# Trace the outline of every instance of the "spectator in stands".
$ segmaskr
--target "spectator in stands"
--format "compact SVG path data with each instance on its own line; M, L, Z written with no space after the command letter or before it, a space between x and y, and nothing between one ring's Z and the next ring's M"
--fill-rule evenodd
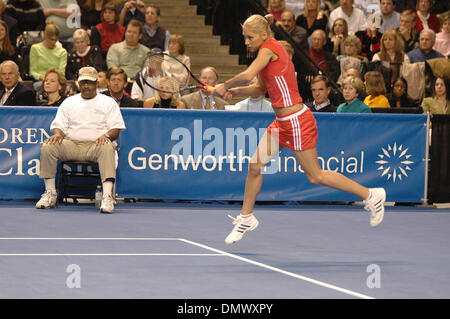
M282 27L286 32L292 39L297 46L306 53L308 51L309 47L307 39L307 33L305 29L295 24L295 17L292 11L284 11L281 15L280 21L277 21L277 25Z
M5 13L18 21L18 33L21 34L25 31L39 30L43 30L45 26L45 18L43 9L39 2L35 0L9 0L5 9Z
M417 0L416 7L417 11L413 13L416 15L416 19L414 27L416 30L421 31L424 29L432 29L436 33L440 31L440 22L437 16L431 13L431 9L434 3L434 0Z
M108 89L107 71L103 70L102 71L98 71L98 76L97 89L98 93L103 93L107 91Z
M157 59L152 59L148 57L145 62L145 65L139 73L136 76L133 83L131 91L131 97L137 101L142 105L145 99L151 98L156 94L154 89L157 85L159 78L163 75L162 64L163 60Z
M434 44L436 39L436 35L434 31L430 29L425 29L420 32L419 44L419 48L413 50L408 53L409 60L413 63L418 62L423 62L429 59L445 57L441 53L433 49Z
M186 55L185 56L184 37L178 34L174 34L170 36L168 48L166 52L180 61L190 69L191 67L190 57ZM187 70L180 64L173 59L165 56L162 64L162 68L165 74L173 77L181 84L185 84L189 79L189 74Z
M38 0L42 7L45 17L52 20L58 27L60 31L60 35L61 39L70 39L72 36L74 28L78 28L82 25L76 23L77 19L73 19L75 24L71 25L68 21L71 17L75 17L75 15L79 14L79 7L76 0Z
M366 68L364 67L368 62L367 58L356 55L349 55L343 56L338 57L339 62L340 66L340 75L337 82L340 86L343 80L349 75L347 70L356 69L359 73L358 77L361 78L361 72ZM350 46L346 46L347 52L353 54L357 50ZM348 39L354 38L360 43L358 37L350 35ZM352 75L356 75L354 72Z
M383 76L380 72L376 71L369 71L364 75L366 91L367 96L364 100L365 104L372 108L389 108L390 106L388 99L386 97L386 89L384 80Z
M48 21L44 33L44 41L31 45L30 56L30 74L37 82L34 83L35 90L40 94L41 92L41 83L48 69L52 67L65 75L65 73L67 62L67 51L62 47L57 45L59 34L59 29L52 21Z
M419 32L414 27L416 16L411 10L404 10L400 15L400 25L396 30L404 42L404 51L407 53L419 47Z
M66 78L70 80L75 80L78 76L78 70L86 66L91 66L97 69L97 71L103 70L105 69L105 65L100 48L96 45L90 46L90 39L88 33L85 29L76 29L73 35L74 52L70 53L68 57L68 62L66 68Z
M276 21L280 21L282 12L285 11L285 0L268 0L268 6L267 8L269 13L272 14Z
M15 47L11 42L9 36L9 32L7 23L3 20L0 20L0 63L7 60L12 60L18 64L19 64L19 59L16 48Z
M0 78L4 88L0 92L0 105L7 106L32 106L36 105L36 96L33 90L25 85L19 81L20 75L18 65L14 61L8 60L0 63Z
M167 51L170 37L170 32L159 26L160 18L160 7L153 5L149 5L145 11L145 19L143 35L139 42L151 49L158 49L162 51Z
M346 20L342 18L337 18L334 22L329 35L330 43L328 46L331 50L327 50L332 52L335 57L345 54L344 51L344 42L348 35L348 26Z
M408 95L408 85L407 81L403 77L399 77L393 84L393 88L392 92L388 97L389 102L391 108L406 107L418 107L419 105L418 101L411 99Z
M361 79L351 76L349 76L343 80L343 95L346 102L338 106L337 113L372 113L370 107L360 100L359 96L363 94L365 90L364 85Z
M348 28L349 32L355 33L358 31L366 29L366 18L362 10L353 7L353 0L339 0L340 6L333 10L330 14L330 19L329 24L331 28L337 18L345 18L348 24Z
M182 100L188 109L192 109L215 110L225 110L224 106L229 104L228 102L217 96L213 95L209 91L201 89L199 91L182 96ZM218 75L216 70L212 67L204 67L201 71L198 79L207 85L214 87L218 82Z
M385 67L391 68L392 72L392 77L390 81L391 85L400 75L401 63L410 63L410 58L403 52L403 42L398 34L395 30L388 30L382 35L381 41L380 52L376 53L371 61L381 61Z
M125 27L117 23L119 18L117 13L116 13L114 4L111 2L107 2L104 6L101 13L101 22L91 29L91 44L99 46L101 48L103 59L106 60L107 53L109 49L113 44L121 42L123 40L125 32Z
M107 54L107 65L108 69L114 66L118 66L124 69L129 78L134 78L142 67L146 59L147 53L151 50L138 42L142 37L143 28L141 23L136 20L131 20L128 24L125 33L125 40L121 42L112 45Z
M105 0L86 0L83 5L80 5L81 9L81 27L85 29L89 30L93 27L102 22L101 15L104 6L107 1Z
M9 32L9 37L11 42L13 46L16 46L17 38L19 36L18 21L14 18L5 13L6 5L4 0L3 0L1 1L0 2L0 20L5 22L7 24Z
M156 91L154 97L145 100L143 107L146 108L157 108L180 109L186 109L186 105L184 103L181 99L181 95L178 93L168 93L177 91L179 86L179 82L175 78L171 77L164 76L159 79L157 87L160 91Z
M442 76L437 76L434 82L433 89L433 96L424 98L422 102L422 106L424 114L428 113L433 114L450 114L450 84L449 79L447 79Z
M139 107L139 104L129 96L126 94L125 89L128 83L127 80L127 76L124 70L118 67L114 66L108 70L107 75L108 90L104 94L113 98L117 103L120 107Z
M348 57L352 57L358 59L362 63L367 63L369 60L365 57L361 55L361 51L362 47L361 40L355 35L350 35L344 40L343 44L344 48L343 55L338 56L337 59L339 62Z
M311 83L311 89L314 100L311 102L304 103L312 112L337 112L337 107L331 103L329 99L329 95L331 92L331 86L328 78L322 75L317 75L319 76L314 77Z
M316 63L328 76L332 81L336 82L339 76L340 72L339 64L337 61L335 56L329 52L324 50L324 47L326 43L326 35L324 31L320 29L315 30L311 36L311 43L310 56Z
M380 5L382 21L382 23L380 27L379 32L383 34L389 29L396 29L399 27L400 23L400 13L396 12L395 10L396 4L396 0L381 0Z
M118 6L119 18L119 24L126 27L131 20L138 20L140 23L145 24L145 3L141 0L131 0L126 2L122 5Z
M239 111L252 112L273 112L273 110L271 102L267 101L263 96L257 95L259 96L251 96L246 99L243 100L236 103L232 109L235 110ZM259 80L256 76L250 83L249 85L253 85L254 84Z
M440 32L436 35L436 40L433 49L445 56L448 57L450 56L450 11L449 11L445 13L440 17L442 27Z
M372 60L374 54L379 51L382 34L379 30L381 22L381 17L378 13L374 13L369 15L367 19L367 29L363 31L359 31L355 34L360 40L362 45L361 50L361 56L365 57L369 60Z
M60 72L54 68L50 68L46 73L44 77L43 84L43 93L39 101L39 105L44 106L48 106L59 107L65 99L65 94L67 85L67 81L64 75Z
M326 32L328 29L328 17L323 10L320 9L321 4L321 0L306 0L304 12L297 17L296 21L296 25L297 25L305 29L307 32L308 38L315 30L320 29Z
M103 197L100 210L103 213L114 213L114 201L112 192L116 177L115 141L122 130L126 128L118 105L112 98L102 94L97 94L97 71L91 67L85 67L79 70L79 78L81 93L67 98L59 107L55 118L51 124L50 129L52 134L44 143L41 148L40 165L40 178L44 179L45 191L41 198L36 204L36 208L42 209L55 207L58 196L55 187L55 177L59 160L93 161L98 163L103 189Z

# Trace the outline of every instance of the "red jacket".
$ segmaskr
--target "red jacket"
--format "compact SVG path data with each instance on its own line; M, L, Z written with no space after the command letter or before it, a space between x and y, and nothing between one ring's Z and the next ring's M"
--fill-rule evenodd
M430 14L430 15L427 21L429 28L433 30L436 33L440 32L440 22L438 17L434 14ZM414 13L416 17L416 21L414 27L414 29L418 30L419 32L424 29L422 22L417 13L417 11Z

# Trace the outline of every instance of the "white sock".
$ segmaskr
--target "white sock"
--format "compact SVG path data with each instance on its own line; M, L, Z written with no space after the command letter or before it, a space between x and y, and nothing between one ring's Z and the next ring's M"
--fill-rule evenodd
M102 185L103 196L107 195L111 195L112 197L112 194L113 182L109 181L105 181Z
M56 192L55 183L55 178L46 178L48 179L44 179L45 187L46 190L50 190L51 191Z
M372 191L373 190L369 189L369 195L366 200L366 201L370 199L371 199L372 195Z
M245 215L240 214L241 218L248 218L252 216L254 214L252 213Z

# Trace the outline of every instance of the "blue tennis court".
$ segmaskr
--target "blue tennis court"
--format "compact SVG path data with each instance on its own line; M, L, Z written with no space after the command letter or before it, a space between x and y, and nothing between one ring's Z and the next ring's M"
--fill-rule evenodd
M247 233L243 240L231 246L223 243L232 226L227 214L238 215L241 205L186 203L119 203L113 215L100 214L92 205L83 204L62 206L49 210L35 210L33 202L0 201L0 298L104 298L225 299L229 298L274 299L408 298L450 298L450 238L447 233L450 226L450 209L403 206L386 207L385 221L376 229L370 228L368 214L359 205L258 205L255 210L261 225L254 231Z

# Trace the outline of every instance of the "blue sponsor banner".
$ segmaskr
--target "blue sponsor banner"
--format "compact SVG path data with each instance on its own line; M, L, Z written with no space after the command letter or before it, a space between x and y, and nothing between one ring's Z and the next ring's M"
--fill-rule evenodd
M120 197L133 198L242 200L248 163L268 125L273 121L274 115L270 113L256 113L219 111L121 109L128 130L121 133L119 140L119 159L116 191ZM315 114L319 126L318 155L319 165L324 169L337 171L366 186L386 188L388 201L405 202L419 202L423 200L425 180L426 116L409 114L331 114ZM0 108L0 198L38 198L43 191L43 182L38 178L40 145L50 133L49 126L56 112L54 108ZM263 186L257 200L340 201L351 201L360 200L356 196L325 187L310 184L293 153L284 148L265 169Z

